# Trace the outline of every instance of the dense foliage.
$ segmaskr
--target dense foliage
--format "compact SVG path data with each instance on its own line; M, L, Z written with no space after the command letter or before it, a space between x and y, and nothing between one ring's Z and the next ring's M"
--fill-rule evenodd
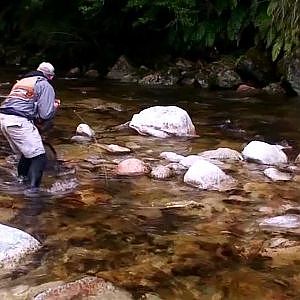
M194 56L208 55L213 50L222 53L235 51L242 48L248 48L254 45L260 45L271 51L274 60L283 55L291 52L293 48L299 46L300 20L300 0L205 0L201 1L193 0L69 0L62 1L56 0L3 0L0 12L0 57L6 62L13 59L16 63L20 62L33 63L44 58L49 58L62 66L68 66L81 64L86 66L93 62L99 65L111 64L118 55L125 53L137 60L156 58L164 54Z

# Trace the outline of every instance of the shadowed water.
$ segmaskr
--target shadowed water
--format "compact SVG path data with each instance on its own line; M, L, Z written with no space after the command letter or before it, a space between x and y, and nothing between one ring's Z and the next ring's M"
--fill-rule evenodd
M25 197L15 178L15 164L6 158L11 153L5 141L1 138L0 199L0 222L17 227L31 234L43 243L43 249L28 259L25 265L10 273L0 274L0 294L23 286L24 290L50 281L63 280L70 281L85 275L96 275L128 290L138 299L145 293L151 292L165 299L299 299L300 277L299 257L293 254L282 263L263 256L260 250L274 238L285 238L298 244L299 236L294 233L266 232L259 229L257 221L264 217L286 213L287 209L299 207L300 191L298 181L273 183L263 175L264 166L242 162L224 165L225 171L239 181L237 189L226 193L201 191L184 184L181 175L165 181L158 181L145 176L135 178L119 177L114 174L115 163L127 157L141 158L153 166L167 163L158 156L163 151L172 151L182 155L196 154L200 151L226 147L241 151L245 143L255 138L274 143L285 142L293 147L288 154L291 163L299 152L299 129L300 98L289 99L272 97L256 98L238 98L233 92L207 92L192 88L155 88L107 82L67 81L62 79L57 82L58 97L62 99L62 106L56 118L55 125L48 135L47 140L56 150L59 162L59 168L46 173L43 186L51 195L35 199ZM191 139L181 138L160 139L142 136L130 131L116 131L114 126L127 122L134 113L152 105L176 105L186 110L192 119L199 137ZM72 144L70 140L78 124L86 122L96 131L96 141L91 144ZM134 149L131 155L108 154L95 143L116 144ZM7 91L1 88L1 95ZM192 200L194 205L187 205Z

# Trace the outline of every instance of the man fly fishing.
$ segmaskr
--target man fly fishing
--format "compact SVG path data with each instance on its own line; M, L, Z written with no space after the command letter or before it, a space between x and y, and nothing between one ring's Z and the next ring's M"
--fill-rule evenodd
M38 192L44 170L46 166L46 156L44 147L40 133L37 126L42 125L53 119L56 111L60 104L60 100L55 98L55 92L50 82L53 78L55 74L53 65L47 62L42 62L35 71L29 72L12 87L12 89L0 107L0 124L2 133L8 141L12 149L16 154L20 154L20 158L17 169L19 180L29 185L29 192Z

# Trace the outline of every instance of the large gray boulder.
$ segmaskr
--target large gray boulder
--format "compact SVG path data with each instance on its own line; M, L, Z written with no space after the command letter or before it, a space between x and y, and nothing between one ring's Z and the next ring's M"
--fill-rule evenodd
M34 238L30 235L18 229L1 224L0 225L0 268L9 270L13 268L27 255L34 252L40 248L41 244Z
M139 113L133 115L132 119L129 123L129 127L130 127L138 132L143 135L149 135L161 138L165 138L173 136L196 136L195 128L191 120L191 119L186 111L176 106L155 106L143 110Z

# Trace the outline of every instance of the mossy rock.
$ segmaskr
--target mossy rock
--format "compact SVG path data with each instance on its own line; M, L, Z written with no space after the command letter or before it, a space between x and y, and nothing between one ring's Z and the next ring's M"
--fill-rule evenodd
M251 48L243 55L237 60L236 69L239 74L242 78L242 79L255 81L257 83L261 85L267 85L268 83L276 81L278 79L275 72L276 68L269 54L257 48Z

